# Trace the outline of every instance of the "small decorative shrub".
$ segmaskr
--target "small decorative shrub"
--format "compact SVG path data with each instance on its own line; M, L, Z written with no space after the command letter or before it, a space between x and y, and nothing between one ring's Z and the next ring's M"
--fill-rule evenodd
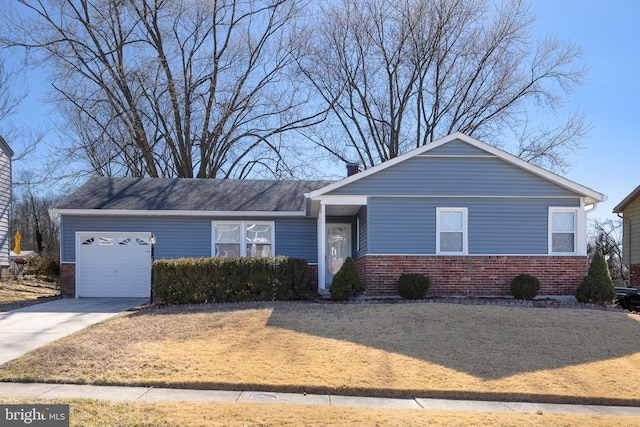
M582 281L576 292L576 299L582 303L591 303L605 306L613 304L616 298L615 288L611 279L606 261L600 253L596 252L593 257L587 274Z
M428 291L430 284L430 280L426 275L415 273L405 273L400 276L398 285L399 289L399 293L402 298L411 299L424 299Z
M510 287L511 293L513 297L519 300L531 300L538 295L540 288L540 283L537 277L531 275L525 274L520 274L514 278L511 282Z
M356 296L364 292L364 286L360 280L354 263L351 257L347 257L340 269L335 275L329 290L330 292L331 299L335 301L343 301Z

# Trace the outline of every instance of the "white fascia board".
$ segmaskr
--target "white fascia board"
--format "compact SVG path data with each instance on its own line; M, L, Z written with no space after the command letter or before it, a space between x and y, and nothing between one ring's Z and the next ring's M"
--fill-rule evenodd
M367 196L334 195L326 195L317 197L313 200L321 201L320 202L325 205L358 205L362 206L367 205Z
M460 132L456 132L397 157L319 189L306 194L305 196L312 199L335 190L358 180L359 180L418 155L426 153L450 142L456 140L460 140L497 157L505 161L537 175L547 180L577 193L586 197L589 203L596 203L605 201L608 198L603 194L569 180L540 167L536 166L509 153L464 134Z
M161 217L179 217L183 216L200 217L263 217L267 218L280 217L303 217L307 214L303 211L280 211L276 212L270 211L205 211L183 210L115 210L93 209L51 209L50 212L60 215L95 216L138 216Z

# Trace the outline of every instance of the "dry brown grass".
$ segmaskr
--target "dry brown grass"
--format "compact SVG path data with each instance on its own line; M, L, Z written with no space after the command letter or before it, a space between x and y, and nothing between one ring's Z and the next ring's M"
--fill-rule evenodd
M640 404L640 341L640 316L616 312L567 309L551 309L441 304L390 304L358 305L283 303L265 303L249 305L220 305L189 310L163 309L124 315L87 329L30 353L0 369L0 379L118 384L138 384L175 387L240 389L390 396L425 396L542 401Z
M6 280L0 281L0 312L3 312L47 301L57 298L58 284L54 281L46 281L26 276L15 279L11 278Z
M379 427L384 426L423 426L428 425L465 427L482 425L501 426L577 426L640 426L640 420L630 417L606 415L546 414L484 412L464 411L460 412L440 411L309 406L263 403L219 403L165 402L157 404L131 403L73 399L69 400L33 401L0 398L0 404L15 403L70 403L70 426L152 426L156 427L171 426L191 427L196 426L219 427L236 426L302 426L315 427L351 425Z

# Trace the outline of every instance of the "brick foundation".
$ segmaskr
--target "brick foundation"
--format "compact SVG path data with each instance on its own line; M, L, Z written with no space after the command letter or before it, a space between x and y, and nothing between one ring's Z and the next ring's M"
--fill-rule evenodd
M636 287L640 286L640 264L632 264L630 267L630 276L629 274L630 287Z
M308 267L308 289L311 291L316 292L318 288L318 265L316 264L309 264Z
M462 256L458 257L440 256L382 256L366 255L355 260L358 272L367 289L366 293L373 296L398 295L397 283L401 273L423 273L431 279L428 296L510 296L510 281L519 274L524 273L536 276L541 282L540 295L575 295L576 290L587 271L587 256Z
M75 264L67 263L60 263L60 289L62 294L66 297L75 297Z

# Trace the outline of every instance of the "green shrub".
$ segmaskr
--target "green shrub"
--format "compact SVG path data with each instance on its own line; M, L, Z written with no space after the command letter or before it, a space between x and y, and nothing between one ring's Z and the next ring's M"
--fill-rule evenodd
M520 300L531 300L538 295L540 288L540 283L537 277L531 275L525 274L520 274L514 278L511 282L510 287L511 293L514 298Z
M587 274L582 281L576 292L576 299L582 303L591 303L605 306L612 305L615 300L616 296L615 288L611 279L606 261L600 253L596 252L593 257Z
M188 258L168 260L159 260L154 262L154 294L167 304L178 304L253 301L294 300L302 299L307 295L308 265L306 260L283 257L273 258Z
M25 273L35 275L36 277L49 276L59 276L59 264L56 260L38 255L31 257L27 258L27 263L25 269Z
M351 257L347 257L340 269L335 275L329 290L330 292L331 299L335 301L342 301L359 295L365 291L364 286L360 280L354 263Z
M399 294L402 298L411 299L424 299L428 291L430 284L430 280L426 275L415 273L405 273L400 276L398 284Z

